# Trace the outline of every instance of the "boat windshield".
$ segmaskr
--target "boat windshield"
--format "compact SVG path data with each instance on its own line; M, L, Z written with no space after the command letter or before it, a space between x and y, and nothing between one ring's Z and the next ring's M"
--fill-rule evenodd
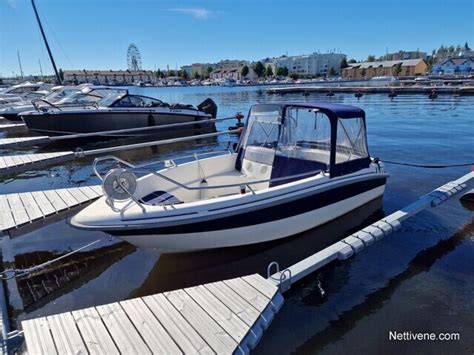
M103 97L98 103L99 106L108 107L112 106L114 103L127 95L127 91L125 90L103 90L101 91L106 91L106 93L104 93Z
M45 100L51 103L59 102L61 100L72 95L77 92L77 88L71 87L65 87L57 91L51 93L45 97Z
M85 88L74 92L68 95L64 98L59 100L56 104L61 105L66 105L70 106L74 105L83 106L92 105L112 95L116 95L120 90L99 89L89 88ZM124 94L127 93L123 89Z
M37 85L26 83L27 84L22 84L15 86L12 87L6 90L5 89L5 93L12 94L23 94L33 92L39 89L41 85Z
M281 122L281 107L277 105L268 104L270 105L257 105L252 108L248 119L247 128L241 144L244 151L243 159L262 164L271 165L275 154L275 150L277 146Z
M164 103L160 100L153 98L143 96L135 95L127 95L115 101L111 106L116 107L136 108L147 107L161 107Z
M321 163L320 168L327 169L330 162L331 138L331 124L328 116L317 109L301 107L288 107L286 111L285 118L277 148L277 155L292 160L293 163L300 160L312 161Z

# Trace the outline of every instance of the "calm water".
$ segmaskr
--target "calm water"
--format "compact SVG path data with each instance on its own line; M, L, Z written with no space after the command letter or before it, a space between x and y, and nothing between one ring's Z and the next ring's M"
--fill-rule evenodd
M462 353L471 354L474 350L474 267L472 263L474 252L474 228L473 213L462 207L456 198L438 208L423 212L404 223L402 230L346 261L330 265L295 286L285 296L285 305L264 335L255 352L260 354L313 353L331 354L356 353ZM215 280L256 272L264 273L269 262L275 260L284 266L295 262L356 229L401 207L434 188L467 172L468 168L436 169L432 170L386 165L391 175L383 201L376 201L332 223L285 241L250 247L175 256L161 256L152 251L140 250L118 240L110 240L105 235L74 230L63 221L42 228L34 232L4 243L4 261L7 266L28 267L98 239L102 240L94 247L31 277L8 283L13 322L29 318L106 303ZM321 100L358 105L366 111L371 155L384 159L423 164L454 164L474 161L474 97L442 97L430 102L425 96L401 96L391 100L385 95L369 95L358 100L352 95L337 95L331 98L317 94L307 97L299 95L274 96L257 94L254 88L133 88L148 95L159 97L165 101L197 104L211 96L218 104L220 117L233 115L238 111L246 112L251 104L258 102L284 100ZM74 186L99 184L90 167L91 159L84 159L40 171L30 172L0 180L1 193L18 192ZM120 156L134 162L142 162L191 152L223 149L236 140L236 136L222 136L215 140L180 144L170 147L149 148L121 153ZM462 340L449 342L396 342L387 340L389 330L420 332L459 332ZM60 150L66 147L52 146L42 150ZM101 143L91 143L83 147L99 147ZM13 132L2 136L16 136L22 132ZM227 123L222 123L219 128L226 129Z

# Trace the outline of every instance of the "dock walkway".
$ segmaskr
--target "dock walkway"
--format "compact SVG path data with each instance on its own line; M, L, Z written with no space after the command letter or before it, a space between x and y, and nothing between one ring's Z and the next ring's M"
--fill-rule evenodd
M8 138L4 138L0 139L0 149L2 149L26 145L37 145L47 143L49 142L49 136L34 136L30 137L26 137Z
M13 193L0 195L0 235L4 234L8 234L12 237L20 235L42 225L53 222L65 217L76 210L76 207L83 206L102 196L102 190L99 185L91 186L67 188L40 191L17 193Z
M167 292L50 316L22 321L28 354L71 354L86 353L109 354L180 354L184 353L229 354L247 354L254 348L283 304L284 300L277 287L257 274Z
M65 151L63 152L42 153L30 154L20 154L16 155L0 156L0 176L2 176L17 173L21 173L29 170L33 168L37 168L60 163L72 160L76 158L74 151Z
M25 127L27 126L23 123L0 123L0 129L4 129L17 128Z

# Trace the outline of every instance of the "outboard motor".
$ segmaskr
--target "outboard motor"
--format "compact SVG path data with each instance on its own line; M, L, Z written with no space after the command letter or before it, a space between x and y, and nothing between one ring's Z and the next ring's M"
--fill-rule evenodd
M202 102L197 106L198 110L199 110L211 115L213 119L217 117L217 106L215 102L210 98L208 98Z

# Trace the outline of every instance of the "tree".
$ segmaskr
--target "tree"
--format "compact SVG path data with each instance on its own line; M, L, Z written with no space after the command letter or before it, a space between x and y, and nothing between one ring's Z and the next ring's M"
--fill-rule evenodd
M175 71L171 70L169 70L167 74L168 77L172 77L176 75Z
M272 77L273 75L273 71L271 65L268 65L266 69L266 76L268 77Z
M259 78L263 76L265 72L265 68L263 64L259 61L255 64L254 70L256 74Z
M375 62L375 55L371 55L369 54L367 58L367 62Z
M334 68L332 66L329 71L329 76L335 76L336 74L336 72Z
M188 80L189 78L188 72L186 70L182 70L182 72L181 76L184 80Z
M64 81L64 73L62 69L60 67L59 72L60 73L58 73L61 80L62 81Z
M246 65L244 65L241 70L241 75L242 77L246 77L249 73L249 67Z
M209 78L211 73L214 69L210 66L208 66L206 70L207 74L207 78Z
M276 75L279 76L287 77L288 75L288 69L285 65L285 67L278 67L276 70Z
M343 58L341 61L340 65L340 69L343 69L348 67L348 64L346 58Z
M357 60L355 59L351 59L347 62L350 63L357 63Z
M294 80L298 80L299 76L297 73L293 73L289 76Z
M159 69L155 72L155 76L158 78L162 78L164 77L164 73Z
M470 50L470 48L467 41L466 41L464 45L464 49L466 50Z
M194 79L199 80L201 78L200 74L196 71L195 70L193 77Z
M402 69L402 63L397 63L394 68L393 70L393 74L396 76L397 76L401 73Z

